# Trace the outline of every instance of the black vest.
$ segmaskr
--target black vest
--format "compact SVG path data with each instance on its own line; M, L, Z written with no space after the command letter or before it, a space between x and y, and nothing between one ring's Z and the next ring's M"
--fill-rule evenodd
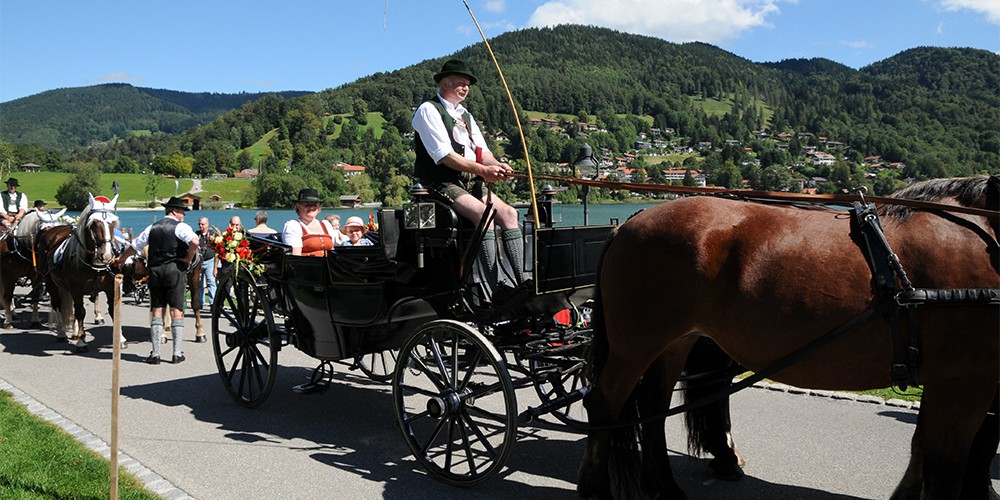
M148 263L150 267L154 267L179 260L186 256L188 251L188 245L175 236L175 228L180 222L171 218L165 218L152 225L148 239L149 252L148 253Z
M11 214L15 214L19 211L20 207L20 203L24 195L24 194L19 191L15 192L16 196L13 200L15 206L13 210L10 210L10 206L12 203L11 195L8 191L4 190L0 195L0 199L2 202L4 210Z
M421 183L427 186L437 183L459 183L473 179L474 175L470 173L457 171L446 166L436 164L427 151L418 133L415 133L414 146L416 156L415 167L415 175ZM454 119L445 109L437 96L433 99L428 101L439 111L455 152L464 157L466 146L456 142L453 135ZM467 124L472 122L471 115L465 111L464 118ZM471 127L469 133L471 141Z

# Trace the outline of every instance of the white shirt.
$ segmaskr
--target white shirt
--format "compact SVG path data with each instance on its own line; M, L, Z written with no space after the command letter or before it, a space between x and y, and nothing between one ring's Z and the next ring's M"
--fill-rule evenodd
M454 151L449 134L438 110L431 102L425 102L418 107L414 114L412 121L412 126L419 136L426 150L435 163L439 163L449 153ZM437 98L443 105L445 110L454 120L454 127L451 133L458 144L466 145L464 158L476 161L476 146L488 151L485 139L475 119L470 115L471 123L465 126L463 115L468 111L460 104L456 106L438 96ZM471 139L469 132L471 128Z
M190 226L183 222L179 222L175 228L175 236L182 241L187 244L197 240L198 236ZM134 249L139 253L148 244L148 240L152 225L145 228L131 243ZM172 215L168 215L164 218L169 218L175 220L179 220Z
M303 245L302 239L303 235L303 228L300 219L294 219L286 222L283 227L282 236L282 241L286 244L294 248L301 248ZM321 224L324 225L330 236L336 238L336 234L340 232L335 230L329 222L321 219Z
M12 194L9 193L11 206L6 206L0 201L0 213L11 214L16 214L21 210L27 211L27 196L22 193L16 191Z

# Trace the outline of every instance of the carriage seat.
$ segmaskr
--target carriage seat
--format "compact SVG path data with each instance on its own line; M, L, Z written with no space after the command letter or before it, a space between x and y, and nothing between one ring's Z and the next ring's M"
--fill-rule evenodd
M410 267L397 261L396 256L398 246L400 222L398 218L399 214L396 210L386 209L379 211L379 230L372 246L339 246L333 251L327 254L331 279L335 283L366 283L391 281L406 282L412 274Z

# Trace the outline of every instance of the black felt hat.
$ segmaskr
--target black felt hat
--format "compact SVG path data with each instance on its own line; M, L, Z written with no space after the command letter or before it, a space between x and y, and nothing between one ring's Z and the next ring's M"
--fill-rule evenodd
M46 206L46 202L43 200L39 199L34 201L34 207L37 208L42 206Z
M162 203L164 208L177 208L182 209L189 212L190 208L184 203L184 201L179 198L175 196L170 198L166 203Z
M299 191L298 196L295 202L321 202L323 201L319 194L317 190L313 188L306 188Z
M19 184L18 179L11 177L6 181L6 185L10 186L11 185L15 186L19 186Z
M440 72L435 75L434 78L435 82L439 83L445 77L454 74L462 75L468 77L471 85L475 84L477 82L477 78L472 74L465 62L457 59L451 59L444 63Z

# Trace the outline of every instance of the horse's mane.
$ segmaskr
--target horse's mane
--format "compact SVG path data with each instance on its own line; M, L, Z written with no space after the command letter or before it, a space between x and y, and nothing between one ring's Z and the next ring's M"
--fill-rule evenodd
M92 206L88 205L81 213L77 220L77 223L74 230L76 234L77 241L81 242L85 241L88 220L92 210Z
M941 178L919 182L893 193L888 197L920 201L936 202L946 198L953 198L963 206L973 206L982 197L987 184L988 176L975 176L971 177ZM899 205L885 205L881 215L904 219L914 212L914 207Z
M37 211L33 210L24 215L16 230L14 236L18 238L26 238L36 234L41 223L41 220Z

